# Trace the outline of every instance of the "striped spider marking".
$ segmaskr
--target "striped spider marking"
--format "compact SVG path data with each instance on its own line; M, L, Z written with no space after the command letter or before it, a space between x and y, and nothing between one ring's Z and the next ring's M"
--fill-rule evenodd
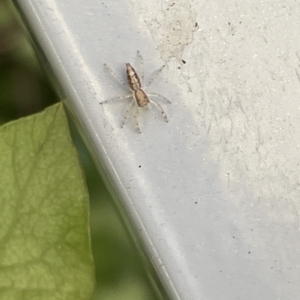
M122 123L121 128L125 125L128 115L129 111L132 111L134 121L137 129L140 134L141 132L138 122L139 109L145 107L149 105L149 103L153 103L160 112L164 118L167 123L168 119L166 113L158 102L148 97L158 97L164 100L169 103L171 103L171 101L165 97L159 94L155 93L148 93L146 94L142 88L141 81L137 73L130 63L126 63L125 66L126 66L127 84L120 79L105 63L104 66L109 72L113 77L115 77L120 84L130 89L131 93L127 95L123 96L115 97L99 103L101 105L112 101L121 99L132 98L133 100L129 105L125 112ZM149 81L148 86L156 79L165 67L165 64L159 69L157 70ZM143 79L143 60L141 54L137 51L139 62L141 66L142 72L141 78Z

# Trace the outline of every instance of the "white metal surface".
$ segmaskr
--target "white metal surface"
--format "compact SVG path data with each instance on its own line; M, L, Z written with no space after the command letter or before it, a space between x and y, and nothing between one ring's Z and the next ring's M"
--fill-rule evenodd
M292 0L246 1L223 0L209 1L156 1L42 0L17 0L69 99L70 103L104 165L126 211L145 245L154 265L173 299L197 300L250 299L298 299L300 292L300 237L299 233L300 159L300 41L300 4ZM146 79L165 62L168 66L148 90L163 94L174 102L164 106L170 122L166 123L158 111L145 109L138 117L142 133L137 132L130 118L124 128L120 128L127 100L99 105L100 101L128 93L103 67L104 63L125 79L125 62L136 66L136 53L139 49L144 58Z

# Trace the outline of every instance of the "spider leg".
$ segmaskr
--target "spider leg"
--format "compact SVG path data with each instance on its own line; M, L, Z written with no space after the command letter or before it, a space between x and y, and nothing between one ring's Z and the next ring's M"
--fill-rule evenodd
M153 103L158 109L161 113L165 119L166 122L169 122L166 114L160 104L155 101L156 100L149 99L151 103Z
M141 133L141 130L138 123L138 119L137 119L139 111L139 108L136 104L135 109L135 110L133 114L133 118L135 125L135 126L139 133Z
M112 101L117 100L124 99L132 97L132 93L124 96L115 97L101 102L98 104L102 104L101 105Z
M123 86L130 90L129 86L110 68L105 64L104 65L105 69L121 84Z
M122 129L125 124L127 119L128 113L132 108L135 103L135 100L133 100L130 104L125 111L124 116L122 122L122 123L121 127Z
M140 51L137 51L138 60L139 64L140 78L143 83L144 77L144 66L143 59L140 53Z
M156 71L154 72L149 80L148 84L147 85L148 88L153 82L160 74L165 67L167 65L164 65Z
M147 93L147 95L151 96L160 97L164 100L169 103L172 103L169 99L165 97L160 94L156 93Z

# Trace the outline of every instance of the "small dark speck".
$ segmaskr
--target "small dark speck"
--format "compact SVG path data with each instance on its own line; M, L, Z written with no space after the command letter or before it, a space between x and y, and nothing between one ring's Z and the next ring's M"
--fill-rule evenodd
M139 168L141 168L141 165L139 165Z
M195 204L198 204L198 202L195 202Z
M231 23L229 21L228 23L229 27Z
M234 238L235 240L235 236L231 236Z
M185 64L186 64L186 61L182 59L182 63Z
M248 254L251 254L251 251L248 251Z

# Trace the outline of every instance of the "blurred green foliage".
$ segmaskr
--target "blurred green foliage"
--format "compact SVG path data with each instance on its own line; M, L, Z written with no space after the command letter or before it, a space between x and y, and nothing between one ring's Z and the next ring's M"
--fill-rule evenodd
M91 200L91 222L92 246L96 269L97 288L94 299L109 300L130 300L141 299L145 300L162 299L167 299L158 282L152 268L147 261L136 249L117 211L115 206L102 181L81 139L73 128L74 141L78 149L85 172ZM0 124L40 111L59 100L50 83L47 76L37 60L31 44L11 1L7 0L0 0Z
M45 107L58 101L57 97L50 85L46 75L38 63L35 55L22 26L14 12L12 4L6 0L0 0L0 124L43 110Z

